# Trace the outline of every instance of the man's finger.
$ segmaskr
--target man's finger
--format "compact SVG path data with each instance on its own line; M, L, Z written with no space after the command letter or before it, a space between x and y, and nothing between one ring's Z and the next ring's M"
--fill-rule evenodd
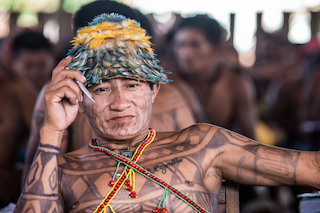
M77 85L75 81L74 81L70 78L65 78L53 84L48 85L46 92L47 91L53 91L59 88L66 86L68 87L75 92L78 96L79 102L82 98L82 92L78 85Z
M71 63L72 59L72 57L70 56L65 57L67 58L62 59L59 63L54 69L52 73L52 79L55 78L55 77L59 71L63 70L63 68L64 70L66 66Z

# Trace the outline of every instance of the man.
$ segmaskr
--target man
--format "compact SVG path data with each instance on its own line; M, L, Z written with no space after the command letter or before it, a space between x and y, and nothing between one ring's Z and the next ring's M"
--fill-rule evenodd
M173 50L175 57L175 62L178 68L179 78L185 80L195 91L202 105L204 111L210 123L231 129L253 139L255 138L254 128L256 117L254 98L254 87L246 78L229 70L224 64L222 56L223 54L223 30L216 20L204 15L199 15L194 17L182 19L173 30Z
M195 121L191 111L180 92L173 86L169 84L163 84L158 96L153 106L150 124L156 131L173 131L185 128L195 123ZM85 5L76 12L73 18L73 28L76 30L84 26L96 16L104 12L116 12L128 16L136 18L143 23L142 26L146 29L148 34L152 36L152 28L146 17L137 11L126 5L113 1L107 1L99 0ZM80 113L79 114L73 123L65 133L63 143L60 149L60 153L64 153L78 149L88 144L88 140L95 137L84 115ZM33 116L32 123L32 128L29 139L26 154L26 163L22 180L24 182L38 145L40 136L39 134L44 118L45 101L44 98L44 87L38 97Z
M173 80L174 86L177 78L186 82L193 88L202 106L204 112L210 123L216 125L229 129L255 140L255 124L257 117L255 102L255 90L251 82L243 75L231 70L232 66L230 54L224 54L228 51L225 46L223 29L216 20L211 18L206 15L198 15L194 17L182 19L172 31L172 46L177 70L172 73L178 73ZM240 202L241 204L256 196L251 186L246 186L240 185Z
M315 152L301 152L262 145L245 137L222 128L207 124L197 124L181 131L156 133L153 129L148 129L152 106L160 87L159 82L169 81L163 76L161 67L157 66L150 44L144 30L135 21L116 14L102 14L80 30L73 41L74 47L70 52L70 56L62 60L53 71L52 80L45 90L46 116L40 135L40 143L23 190L19 199L15 212L31 211L36 212L152 212L217 212L218 195L223 178L246 184L267 185L291 185L298 184L320 189L319 163L320 154ZM58 156L64 132L77 116L78 110L84 113L96 137L89 145L71 153ZM84 83L93 97L94 102L84 95L74 80Z
M30 130L30 125L33 108L39 91L38 86L44 80L38 76L45 76L45 82L50 78L50 73L55 63L54 58L51 52L51 44L42 34L34 31L25 31L18 34L13 38L10 53L12 60L12 68L17 76L0 80L0 91L1 89L0 100L1 103L0 108L0 168L0 208L6 205L10 202L16 202L20 191L20 183L23 158L24 158L24 152Z
M56 62L53 52L52 45L48 39L44 37L41 33L35 31L30 30L23 32L16 36L12 43L12 49L11 53L12 63L12 68L15 73L23 79L30 89L34 91L36 97L37 96L42 87L50 78L52 70Z

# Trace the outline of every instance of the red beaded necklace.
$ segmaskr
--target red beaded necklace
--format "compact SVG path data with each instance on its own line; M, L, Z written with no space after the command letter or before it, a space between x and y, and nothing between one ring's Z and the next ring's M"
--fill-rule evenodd
M126 189L131 192L129 196L132 198L136 198L138 196L134 190L134 184L130 185L131 181L128 177L133 177L134 181L134 171L142 175L148 179L163 187L165 190L164 194L161 199L157 208L154 209L153 213L166 213L167 211L164 206L168 191L170 192L193 208L196 212L203 213L210 213L186 195L175 188L158 177L152 173L148 171L136 163L144 150L148 145L152 143L155 137L156 133L153 129L149 128L149 132L147 137L137 148L132 158L130 159L123 156L110 150L110 149L96 145L92 139L88 145L94 150L104 152L119 162L117 169L120 163L124 164L125 166L124 170L120 176L117 181L111 180L108 185L113 188L110 191L97 207L94 213L105 213L108 206L113 213L115 213L113 209L110 204L111 200L114 198L118 191L123 185L127 185Z

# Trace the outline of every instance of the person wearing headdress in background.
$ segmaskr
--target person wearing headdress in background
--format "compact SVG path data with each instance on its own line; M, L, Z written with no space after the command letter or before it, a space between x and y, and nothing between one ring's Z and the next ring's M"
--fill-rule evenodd
M153 108L150 122L154 129L158 131L169 131L180 130L196 122L190 109L180 93L175 87L169 84L163 84L157 99L153 104ZM140 11L133 9L128 6L118 2L112 1L99 0L83 6L74 14L72 26L75 32L80 28L85 26L97 15L103 12L116 12L136 19L142 22L142 27L146 30L148 35L152 36L153 32L152 27L148 20ZM84 115L80 113L79 114L76 119L66 132L60 152L63 153L75 150L87 145L88 141L95 136L94 135ZM22 182L24 182L38 145L39 143L40 129L44 120L44 113L45 105L44 94L45 86L38 97L37 103L34 112L32 122L32 128L29 139L27 148L24 172L22 179Z

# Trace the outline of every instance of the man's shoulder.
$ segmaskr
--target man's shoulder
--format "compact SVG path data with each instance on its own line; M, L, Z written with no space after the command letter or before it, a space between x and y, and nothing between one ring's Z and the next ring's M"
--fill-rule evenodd
M205 153L208 148L215 148L218 144L223 144L225 140L220 141L220 136L225 133L226 130L218 126L213 125L204 123L199 123L191 126L182 130L174 132L161 132L158 134L153 147L159 148L160 147L166 150L166 151L171 150L170 154L174 153L174 155L178 153L182 155L188 153L188 154L195 153Z
M178 131L162 132L157 133L156 141L157 140L161 140L172 137L174 138L175 137L186 134L190 134L194 136L198 135L212 131L214 132L218 130L221 127L212 124L206 123L197 123Z
M223 85L228 88L228 91L235 95L251 93L253 91L251 91L254 87L253 82L249 78L244 75L237 73L236 73L232 71L226 70L223 80Z
M85 159L93 155L93 150L87 145L83 147L73 151L65 153L59 155L59 159L67 159L65 158L78 159L80 161Z

